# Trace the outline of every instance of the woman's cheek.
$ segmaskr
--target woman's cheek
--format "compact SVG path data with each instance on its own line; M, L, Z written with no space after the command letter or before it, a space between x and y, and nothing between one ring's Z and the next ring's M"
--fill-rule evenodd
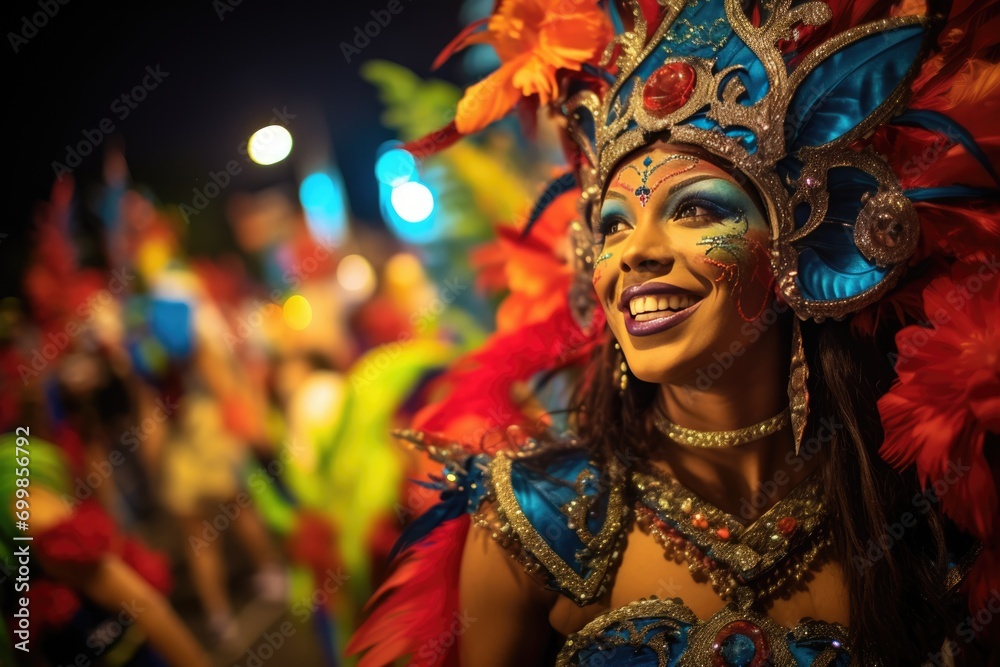
M767 306L774 282L774 275L770 262L768 233L757 230L750 230L744 237L745 252L733 276L733 291L737 304L737 308L742 319L747 322L752 322L762 315Z
M607 292L609 281L613 280L613 266L612 262L616 253L607 249L606 245L595 259L592 280L595 290L599 298L603 301Z

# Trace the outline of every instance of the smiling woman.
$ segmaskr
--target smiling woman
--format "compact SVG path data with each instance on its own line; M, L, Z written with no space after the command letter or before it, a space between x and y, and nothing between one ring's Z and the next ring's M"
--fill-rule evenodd
M590 43L602 30L581 33L552 108L574 145L568 155L579 190L581 219L566 220L576 275L564 310L523 324L523 336L506 330L450 374L450 392L423 422L446 431L442 436L407 430L400 435L444 465L440 503L404 532L396 571L374 597L374 611L349 646L370 666L410 653L418 664L719 667L986 664L986 633L967 641L962 618L985 607L998 578L996 489L984 443L995 444L1000 422L1000 353L985 318L970 312L972 277L983 294L984 259L997 251L998 177L990 152L995 137L965 104L996 101L1000 78L975 86L952 79L958 71L995 74L997 66L951 40L996 11L992 1L940 11L930 4L709 0L656 3L635 1L607 9L616 37L601 50ZM554 418L514 417L505 442L468 442L471 400L505 407L526 378L540 388L574 359L569 347L587 352L564 408L570 430L545 430ZM532 0L506 0L486 31L458 40L523 45L527 58L545 15ZM912 165L943 134L959 138L934 169L913 174ZM547 103L510 70L515 82L498 99ZM472 620L456 632L441 623L459 613ZM556 179L541 201L558 200L566 179ZM548 234L545 215L533 217L526 231ZM950 361L930 362L924 348L936 336L935 352ZM492 119L500 107L485 102L479 116Z
M751 198L731 175L708 161L682 152L675 146L661 146L625 162L612 178L601 207L598 240L602 260L595 263L593 284L614 337L620 343L634 375L645 382L683 384L694 370L707 366L712 352L727 349L731 343L748 344L749 335L740 335L743 325L754 320L773 300L773 279L768 254L769 236L767 223Z

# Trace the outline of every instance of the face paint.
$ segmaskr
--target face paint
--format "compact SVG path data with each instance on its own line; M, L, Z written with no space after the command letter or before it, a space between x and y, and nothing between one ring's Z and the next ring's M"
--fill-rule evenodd
M595 268L605 261L613 257L613 253L604 253L596 259L595 264L594 263Z
M764 313L773 296L768 224L751 196L731 174L709 162L672 150L654 149L620 166L602 197L594 274L594 288L613 336L620 344L632 373L644 382L683 384L698 382L698 371L708 367L736 341L745 346L751 345L745 326L754 314Z
M738 204L743 194L735 190L732 184L720 179L696 184L681 191L678 195L679 204L674 209L675 215L683 210L685 206L699 206L708 209L718 220L717 225L725 227L723 232L703 235L697 246L708 246L704 254L705 262L720 268L719 281L724 279L731 283L738 312L745 321L754 321L761 313L766 303L766 296L753 315L747 316L744 301L746 288L753 281L757 280L768 286L771 281L769 270L764 278L751 267L768 265L768 255L758 230L751 231L746 211Z
M592 277L592 282L595 284L601 280L602 274L602 269L601 264L613 258L614 254L609 252L603 254L596 259L594 265L594 273Z
M698 162L698 158L689 155L671 154L654 165L651 157L647 156L642 163L644 168L642 172L633 165L627 165L619 174L615 184L626 189L631 188L621 181L621 176L628 171L633 171L641 178L641 183L633 193L644 208L652 193L665 181L677 175L693 169ZM657 181L651 189L647 185L648 178L662 166L678 160L690 163L676 171L668 174Z

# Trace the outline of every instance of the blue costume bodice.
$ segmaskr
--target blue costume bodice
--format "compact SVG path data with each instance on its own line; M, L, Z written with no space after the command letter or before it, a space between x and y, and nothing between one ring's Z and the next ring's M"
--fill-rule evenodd
M568 448L546 456L541 464L531 456L501 453L492 458L482 454L446 464L445 479L450 480L441 505L429 513L436 522L469 511L477 524L491 529L496 540L523 564L527 572L543 585L573 600L579 606L589 605L608 590L626 530L636 511L627 504L625 488L616 466L599 469L582 449ZM555 664L594 667L609 665L679 667L774 665L794 667L849 666L846 628L837 624L805 619L792 631L780 626L745 601L741 606L735 600L708 619L700 621L681 599L642 599L604 613L566 639ZM725 543L717 535L689 537L709 558L724 558L742 564L745 578L773 568L777 561L769 549L777 521L766 515L740 533L740 525L730 524L734 536ZM723 520L699 505L676 498L687 510L712 521ZM814 525L819 519L803 509L798 518L800 526ZM667 512L661 517L665 526L680 529L675 516Z

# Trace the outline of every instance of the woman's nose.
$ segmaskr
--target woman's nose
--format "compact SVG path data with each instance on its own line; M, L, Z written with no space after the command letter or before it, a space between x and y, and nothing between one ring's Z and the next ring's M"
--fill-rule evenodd
M663 226L654 221L643 221L635 228L626 241L627 245L622 254L620 263L621 271L628 272L634 271L657 273L664 273L668 271L674 260L667 233Z

